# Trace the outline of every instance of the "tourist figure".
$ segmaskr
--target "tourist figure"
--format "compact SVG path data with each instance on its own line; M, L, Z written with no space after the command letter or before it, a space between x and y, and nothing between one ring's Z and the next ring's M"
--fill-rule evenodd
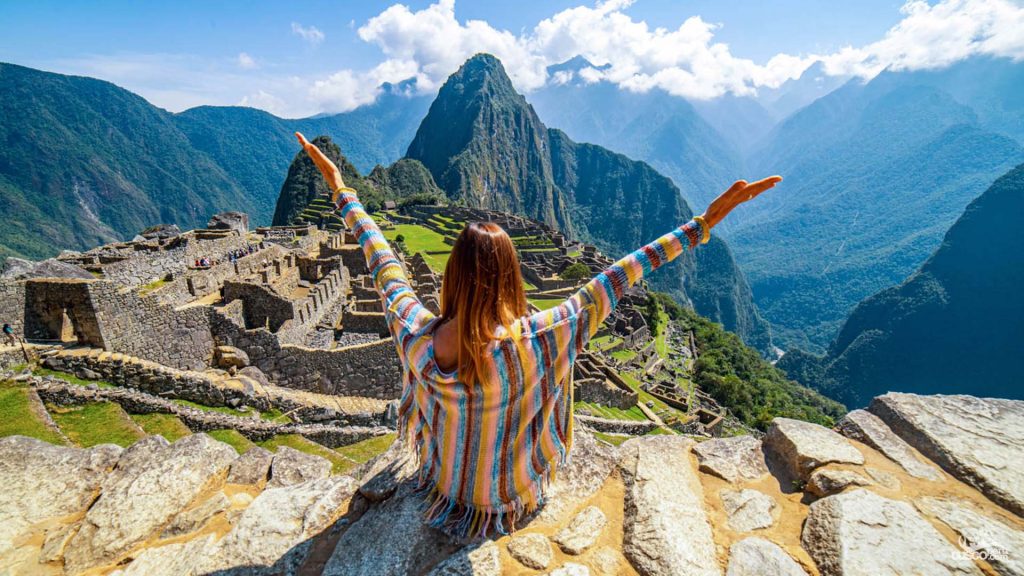
M569 379L574 361L614 308L624 291L648 273L710 238L710 230L736 206L775 186L782 179L776 175L750 184L739 180L711 204L706 212L613 264L557 307L529 315L517 254L509 235L495 223L471 223L457 236L442 281L440 315L432 314L418 299L399 261L372 218L365 212L354 189L346 186L337 167L299 132L295 135L327 180L337 207L364 251L403 365L403 384L399 405L399 439L417 455L419 487L428 499L427 522L457 537L472 537L504 532L543 504L546 486L569 453L572 440L572 388Z
M5 339L8 344L13 346L17 344L17 337L15 336L13 327L9 323L4 323L2 328Z

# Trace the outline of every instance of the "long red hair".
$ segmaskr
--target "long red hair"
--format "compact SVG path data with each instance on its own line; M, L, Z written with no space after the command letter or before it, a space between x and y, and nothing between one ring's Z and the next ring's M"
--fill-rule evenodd
M455 322L457 327L459 380L468 384L480 380L487 358L487 346L497 337L496 329L499 325L508 330L515 320L526 314L527 305L517 252L508 234L497 223L477 223L468 224L457 238L445 269L441 293L441 320Z

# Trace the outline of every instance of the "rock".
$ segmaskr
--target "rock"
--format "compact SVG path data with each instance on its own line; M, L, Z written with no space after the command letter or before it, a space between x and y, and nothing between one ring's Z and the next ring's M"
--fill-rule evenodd
M720 576L721 572L718 563L710 525L705 512L702 489L688 454L693 441L677 436L649 436L629 440L622 445L620 466L625 484L623 553L641 575L649 576L687 575L692 576Z
M428 576L502 576L498 546L492 541L486 540L481 543L464 548L447 559L429 572Z
M764 493L750 489L741 490L721 490L720 495L724 507L728 515L727 523L730 529L739 532L745 532L769 527L775 522L778 511L778 507L774 499Z
M909 445L890 430L881 419L868 411L859 409L849 412L839 423L835 428L846 437L859 441L874 448L899 465L910 474L915 477L935 481L941 480L941 473L933 466L918 459Z
M548 488L546 495L547 501L533 522L540 524L550 524L558 522L598 490L604 483L616 465L618 454L617 448L601 444L590 432L580 426L576 426L569 461L557 470L556 479Z
M216 539L215 535L208 535L185 542L145 549L138 553L130 564L123 569L112 572L110 576L196 576L195 565L213 545Z
M40 552L39 561L41 563L58 562L63 556L63 551L67 544L78 529L78 523L62 525L46 531L44 542Z
M525 566L537 570L546 569L550 563L553 556L549 539L540 533L513 535L507 545L508 552L515 559Z
M828 463L864 464L863 455L843 437L835 432L817 424L785 418L776 417L772 422L764 439L764 447L769 457L773 459L793 481L806 481L815 468Z
M0 275L0 279L20 280L20 279L43 278L86 279L91 280L96 279L93 275L79 266L52 258L38 262L34 262L17 258L8 257L5 263L5 269Z
M278 488L268 488L261 493L243 513L231 531L209 551L209 557L201 563L201 574L238 566L263 568L260 573L293 574L309 552L312 537L329 527L355 492L357 485L354 479L348 476L336 476Z
M867 474L875 483L884 488L897 491L901 489L901 483L895 475L890 473L867 465L864 469Z
M409 482L401 485L393 497L371 507L343 533L323 571L324 576L395 576L424 573L457 550L457 543L439 531L425 524L422 496L414 495L414 482Z
M231 447L200 433L187 436L164 448L154 450L148 447L159 443L153 442L137 452L126 451L127 463L119 462L117 471L103 485L101 494L85 516L80 529L68 545L65 554L65 565L67 572L74 574L115 560L145 540L175 516L215 481L237 455Z
M606 547L594 552L591 557L591 561L601 576L615 576L620 573L620 567L622 563L622 558L620 553L614 549Z
M224 369L231 368L243 368L249 366L250 360L247 353L240 349L230 346L217 346L215 349L215 358L219 367Z
M763 538L757 537L748 537L736 543L731 546L728 567L726 576L806 576L806 572L779 546Z
M83 367L79 369L75 372L75 376L81 379L88 380L97 380L101 378L99 374L92 370Z
M332 465L327 459L314 455L305 453L286 446L278 447L270 467L270 480L267 484L268 488L273 488L292 485L312 480L329 477Z
M1024 574L1024 557L1021 553L1024 549L1024 532L1008 525L999 519L983 513L973 504L967 500L926 497L918 499L915 503L920 510L937 518L958 533L961 551L971 558L986 560L999 574L1020 576Z
M604 513L598 508L594 506L588 506L573 518L567 526L554 535L553 539L565 553L576 555L581 554L595 542L600 536L602 531L607 523L607 519Z
M567 562L561 567L549 573L549 576L589 576L590 573L588 568L584 565Z
M838 493L852 486L867 486L873 484L870 480L855 472L826 468L819 468L812 473L805 489L808 493L818 497L823 497Z
M264 372L257 367L249 365L251 366L246 366L238 370L237 374L251 379L264 387L270 386L271 384Z
M865 489L857 489L821 499L811 504L802 534L802 546L814 560L822 576L844 576L856 574L925 574L938 576L953 575L980 575L981 571L908 504L879 496Z
M416 465L415 461L408 452L402 442L397 440L391 444L387 450L372 459L362 467L359 476L362 483L359 489L360 493L371 502L379 502L391 497L402 482L412 478L416 473Z
M873 399L868 410L876 415L909 444L955 477L976 488L990 499L1020 516L1024 516L1024 467L1016 464L1024 460L1024 401L980 398L963 395L918 396L913 394L891 393Z
M261 447L254 447L237 458L230 466L227 482L238 484L260 485L266 480L274 454Z
M180 228L174 224L159 224L149 227L140 232L139 235L148 240L151 239L163 239L175 237L181 234Z
M698 458L700 464L699 469L703 472L712 474L732 483L744 480L754 480L770 472L765 464L760 440L748 435L727 438L713 439L696 444L693 449Z
M97 490L122 451L120 447L107 444L86 449L57 446L32 438L20 436L0 438L0 508L0 556L13 548L13 540L34 524L49 518L84 512L95 499Z
M243 237L247 234L249 227L249 219L246 213L234 211L229 211L216 214L211 217L207 224L207 229L230 230L237 230Z
M170 538L196 531L215 515L226 510L231 505L224 492L217 492L214 496L201 503L197 506L179 513L163 531L161 535L162 538Z

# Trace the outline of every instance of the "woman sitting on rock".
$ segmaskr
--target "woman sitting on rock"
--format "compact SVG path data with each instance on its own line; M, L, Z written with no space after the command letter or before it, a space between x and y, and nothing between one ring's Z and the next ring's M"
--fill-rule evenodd
M735 207L782 181L777 175L754 183L736 182L709 206L707 212L611 265L559 306L529 315L517 253L507 233L494 223L469 223L457 238L444 272L439 317L427 310L416 296L398 260L372 218L365 211L353 189L345 186L338 168L317 148L296 132L296 136L334 191L333 200L364 252L403 366L403 384L399 408L399 435L418 455L420 488L429 496L428 523L458 537L503 533L520 518L542 506L546 486L568 454L572 436L570 375L573 363L628 288L646 274L679 256L685 247L707 242L712 228Z

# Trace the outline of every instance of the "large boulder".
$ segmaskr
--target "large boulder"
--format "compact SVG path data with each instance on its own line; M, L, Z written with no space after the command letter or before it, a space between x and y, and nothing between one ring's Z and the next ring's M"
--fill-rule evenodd
M400 576L425 573L459 549L458 543L439 531L427 525L424 520L424 500L422 495L416 494L413 481L402 485L391 498L370 508L352 525L342 535L324 569L323 576Z
M556 479L548 487L546 494L546 503L532 523L549 525L557 522L596 492L604 483L616 466L618 455L617 448L598 442L592 433L580 426L575 426L572 447L568 462L557 470Z
M0 556L14 548L13 540L33 524L51 518L84 512L95 499L97 491L108 472L115 464L122 451L119 446L103 445L85 449L57 446L32 438L21 436L10 436L0 439L0 508Z
M909 445L890 430L883 421L873 414L865 410L858 409L850 412L837 424L836 429L846 437L859 441L874 448L898 464L911 475L919 478L937 481L942 479L941 473L933 466L920 460Z
M769 527L774 524L779 513L777 504L772 497L756 490L748 489L741 490L724 490L719 493L724 508L728 516L727 523L728 527L737 532L746 532Z
M864 464L864 457L848 440L835 432L817 424L785 418L774 418L764 439L764 447L773 464L781 467L781 471L787 473L790 481L805 482L814 469L828 463Z
M704 507L704 499L701 485L689 457L692 440L676 436L649 436L630 440L622 445L620 465L625 485L623 553L640 574L647 576L721 576L711 529Z
M838 493L850 487L868 486L872 484L871 480L858 473L847 470L828 468L819 468L812 473L805 488L806 492L818 497L823 497Z
M209 220L207 224L207 229L226 230L234 230L238 231L240 235L245 236L249 228L249 219L246 213L234 211L228 211L215 214Z
M588 506L575 516L566 527L555 534L553 539L565 553L575 555L581 554L594 544L600 536L607 522L605 514L597 506Z
M730 549L729 560L726 576L806 576L806 572L779 546L763 538L757 537L748 537L732 545Z
M203 434L194 434L183 438L168 446L143 452L150 457L128 454L130 460L104 482L100 496L86 514L79 530L69 543L65 552L65 567L68 574L78 574L88 569L115 561L149 538L219 479L237 455L234 449Z
M1018 464L1024 461L1024 401L981 398L964 395L944 395L922 396L912 394L890 393L873 399L868 410L878 416L897 434L920 452L957 478L975 487L993 501L1024 517L1024 467Z
M488 539L466 547L451 556L429 572L428 576L502 576L500 553L496 544Z
M232 368L244 368L250 365L250 359L247 353L240 349L230 346L223 345L215 347L214 354L218 366L225 369Z
M182 230L175 224L158 224L149 227L140 232L139 235L148 240L157 239L163 239L172 238L180 235Z
M938 519L956 532L959 537L959 543L964 552L972 557L986 560L1001 575L1024 576L1024 531L1009 525L1004 521L983 512L970 502L962 499L948 498L922 497L915 501L915 505L924 512Z
M273 488L292 485L313 480L327 478L330 474L332 466L328 459L315 455L306 453L283 445L277 449L270 466L270 479L267 486Z
M513 535L506 546L510 556L525 566L535 570L542 570L547 568L552 561L553 555L549 539L542 534L532 533Z
M814 560L822 576L929 574L935 576L970 575L982 575L980 570L907 503L881 497L865 489L859 489L821 499L811 504L802 534L802 545Z
M754 480L769 472L767 468L762 450L761 441L749 435L727 438L713 439L698 443L693 450L698 457L700 471L712 474L732 483L744 480Z
M252 448L235 460L231 465L227 479L228 483L258 485L263 483L267 478L274 455L268 450L258 446Z
M344 509L344 505L356 491L357 483L350 476L334 476L279 488L267 488L246 509L230 532L207 552L207 558L202 561L200 573L204 574L236 567L247 567L245 573L294 574L308 553L312 543L311 539L331 525Z

